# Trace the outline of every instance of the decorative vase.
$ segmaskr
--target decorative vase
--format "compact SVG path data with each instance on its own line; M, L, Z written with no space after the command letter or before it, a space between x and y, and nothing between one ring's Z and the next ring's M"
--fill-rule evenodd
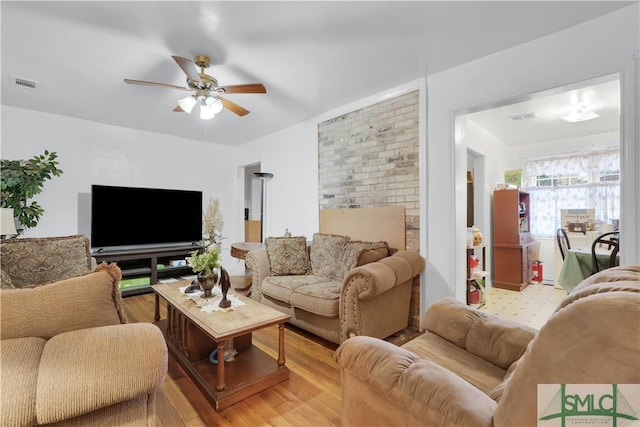
M204 292L203 298L208 298L212 297L212 290L214 286L218 283L219 278L219 274L217 270L212 270L212 274L206 275L198 275L198 281L200 285Z

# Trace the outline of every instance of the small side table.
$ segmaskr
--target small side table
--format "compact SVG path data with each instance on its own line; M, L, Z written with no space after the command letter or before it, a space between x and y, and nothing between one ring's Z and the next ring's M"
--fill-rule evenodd
M265 244L258 242L238 242L232 244L230 250L231 256L240 259L244 260L248 252L252 250L263 248Z
M258 242L239 242L231 244L230 252L232 257L243 260L245 259L247 253L252 250L263 248L265 244ZM252 285L251 280L249 275L249 279L243 282L247 285L243 288L234 288L241 291L245 291L249 289Z

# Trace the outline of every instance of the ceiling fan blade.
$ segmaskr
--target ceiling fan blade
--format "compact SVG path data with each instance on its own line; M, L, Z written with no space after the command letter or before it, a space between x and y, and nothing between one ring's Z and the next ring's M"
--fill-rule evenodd
M189 59L174 55L172 57L180 67L186 75L188 79L197 82L201 82L201 80L193 62Z
M162 83L146 81L130 79L124 79L124 82L128 84L144 85L151 86L162 87L181 90L189 91L193 90L188 88L180 86Z
M221 86L217 88L220 89L225 93L229 94L236 93L266 93L266 87L261 83L254 83L250 84L241 84L237 85Z
M184 112L184 111L180 106L179 104L178 106L177 106L172 110L175 112Z
M218 97L222 103L225 108L240 116L244 116L248 114L250 110L247 110L239 105L232 102L223 98Z

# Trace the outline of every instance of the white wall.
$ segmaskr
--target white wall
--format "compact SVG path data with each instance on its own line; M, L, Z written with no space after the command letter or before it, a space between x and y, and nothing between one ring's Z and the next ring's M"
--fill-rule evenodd
M508 169L509 148L501 141L471 121L462 116L460 125L463 139L466 143L468 149L482 155L484 166L484 174L478 174L478 181L474 183L476 211L476 225L483 234L487 257L486 262L486 268L492 272L493 254L491 243L492 239L492 191L496 184L504 181L504 171ZM492 275L488 279L488 283L492 283ZM481 216L478 211L483 212Z
M308 121L253 141L240 147L238 154L238 173L244 179L242 172L244 166L260 162L260 171L273 173L274 177L267 181L266 188L266 236L282 236L287 228L295 236L305 236L309 238L318 231L319 215L318 209L317 158L317 125L315 121Z
M281 236L287 228L294 235L301 235L310 238L319 228L318 157L318 124L324 121L414 90L424 91L423 80L409 83L329 111L300 124L242 145L238 157L239 168L260 161L262 172L271 172L275 176L267 183L267 235ZM421 102L424 103L424 95L421 95Z
M208 204L209 198L220 198L224 224L223 233L226 238L222 248L228 247L230 242L243 240L243 234L235 234L236 221L235 201L238 196L235 179L231 179L235 173L235 150L229 147L162 135L12 107L2 106L1 155L3 159L26 159L43 153L45 149L57 152L62 175L45 182L42 193L33 198L44 208L45 212L36 228L26 230L23 237L44 237L74 234L84 231L79 228L78 198L80 194L90 193L92 184L131 186L193 190L203 191L203 208ZM149 220L153 219L153 212L149 212ZM224 250L225 257L230 251Z
M428 100L427 153L429 174L426 205L428 215L426 289L422 306L424 308L437 299L446 296L456 296L461 299L465 296L464 264L465 252L466 157L467 147L463 141L454 139L454 116L456 111L553 88L567 84L617 72L624 71L623 91L628 91L629 101L623 105L623 112L634 125L626 135L625 148L633 162L639 158L637 133L638 83L637 59L639 55L639 5L635 4L603 17L428 77ZM640 204L640 189L629 190L627 213L629 220ZM636 182L635 168L626 168L627 182ZM628 241L640 240L635 227L629 227Z

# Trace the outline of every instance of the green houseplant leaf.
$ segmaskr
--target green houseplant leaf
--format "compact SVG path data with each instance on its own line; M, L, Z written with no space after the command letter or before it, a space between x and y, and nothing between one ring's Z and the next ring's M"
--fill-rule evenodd
M5 208L13 208L15 217L19 220L20 224L28 229L36 226L40 218L44 214L44 210L37 201L29 201L35 196L41 192L45 181L61 175L63 171L58 168L57 153L45 150L44 154L38 155L26 160L0 160L0 205ZM20 227L19 234L23 231Z
M195 251L191 253L191 256L186 258L187 264L195 272L206 276L212 274L212 270L220 267L220 248L216 245L209 245L203 252Z

